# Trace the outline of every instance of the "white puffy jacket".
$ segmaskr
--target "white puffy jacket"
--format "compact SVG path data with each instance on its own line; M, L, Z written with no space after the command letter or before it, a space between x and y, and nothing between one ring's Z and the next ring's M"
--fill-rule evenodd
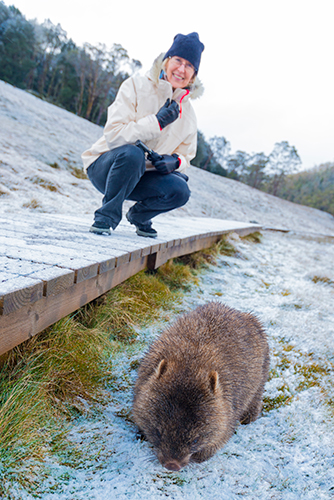
M169 82L160 78L164 53L155 60L150 72L145 75L136 74L124 81L120 87L115 100L108 108L108 116L102 137L81 155L85 170L104 152L126 144L134 144L138 139L145 143L148 147L160 154L178 154L180 161L179 171L184 172L196 154L197 142L197 122L195 113L189 100L202 96L203 88L200 80L196 77L195 82L189 90L177 89L173 92L173 88ZM164 104L167 98L176 100L180 105L180 114L177 120L167 126L161 131L158 121L155 115Z

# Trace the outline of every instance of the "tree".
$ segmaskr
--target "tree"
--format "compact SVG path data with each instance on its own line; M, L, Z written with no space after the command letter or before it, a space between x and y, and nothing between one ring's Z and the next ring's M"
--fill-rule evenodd
M269 160L266 168L267 172L271 178L268 185L268 190L271 194L276 195L286 175L294 173L302 163L295 147L289 145L288 141L283 141L276 144L272 152L269 156Z
M219 175L227 175L219 164L214 157L214 153L211 148L209 143L205 139L204 134L198 130L197 137L197 150L195 158L191 162L191 164L197 167Z
M246 152L238 150L237 152L233 154L228 156L226 162L228 177L232 178L236 180L241 180L247 167L247 161L249 160L249 156Z
M12 6L6 7L3 2L0 2L0 78L14 85L21 87L26 87L26 78L29 72L34 66L34 52L36 41L33 27L24 17L19 10Z
M231 147L230 142L226 140L223 136L219 137L215 136L209 140L209 144L213 153L213 157L220 166L225 173L226 176L227 170L227 163L230 153Z
M41 25L35 24L35 31L40 50L39 49L40 56L38 76L38 90L43 96L44 92L49 96L52 94L52 88L56 74L57 68L57 63L56 56L60 54L62 48L67 42L67 33L62 28L59 23L55 25L48 19Z
M254 153L248 157L245 163L245 167L243 170L240 180L248 185L257 189L260 189L265 178L265 169L268 163L269 159L264 153Z

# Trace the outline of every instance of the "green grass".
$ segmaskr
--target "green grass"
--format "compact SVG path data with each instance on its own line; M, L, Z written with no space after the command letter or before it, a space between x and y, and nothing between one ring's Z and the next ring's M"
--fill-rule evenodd
M274 397L265 396L263 402L263 412L266 413L291 403L298 394L313 387L317 387L320 391L324 402L328 405L331 411L333 404L331 394L333 390L333 377L331 376L334 371L334 364L325 359L319 359L315 360L312 353L304 353L297 349L283 338L279 340L280 348L272 353L272 357L275 361L275 367L271 369L269 376L269 380L276 378L284 378L284 372L289 369L295 377L294 384L292 378L289 386L285 383L278 387L279 395Z

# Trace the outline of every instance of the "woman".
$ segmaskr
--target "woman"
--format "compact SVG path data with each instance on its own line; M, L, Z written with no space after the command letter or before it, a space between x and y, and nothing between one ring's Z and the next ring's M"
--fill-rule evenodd
M199 97L204 91L197 77L201 56L204 46L200 41L197 33L191 33L187 35L177 34L169 50L156 59L150 72L144 76L137 74L123 82L115 100L108 110L108 116L103 135L91 148L82 154L84 166L93 185L104 195L102 207L95 211L95 221L89 230L97 234L111 233L110 228L116 228L122 217L122 207L124 200L131 200L136 202L125 215L130 223L136 226L136 231L139 236L156 237L157 233L152 227L151 219L157 215L182 206L188 201L190 193L187 183L188 178L184 172L196 154L197 140L197 124L195 114L189 99ZM146 159L143 151L135 145L138 139L155 152Z

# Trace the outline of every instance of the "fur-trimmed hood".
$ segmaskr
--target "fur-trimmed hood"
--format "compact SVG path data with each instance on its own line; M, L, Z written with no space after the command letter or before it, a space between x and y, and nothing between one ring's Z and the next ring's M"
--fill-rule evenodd
M150 70L147 74L149 78L150 78L157 84L158 84L161 72L164 68L163 69L163 64L165 53L161 53L154 61L152 66ZM204 92L204 87L200 79L196 76L193 84L189 87L190 92L189 94L189 98L194 99L200 98Z

